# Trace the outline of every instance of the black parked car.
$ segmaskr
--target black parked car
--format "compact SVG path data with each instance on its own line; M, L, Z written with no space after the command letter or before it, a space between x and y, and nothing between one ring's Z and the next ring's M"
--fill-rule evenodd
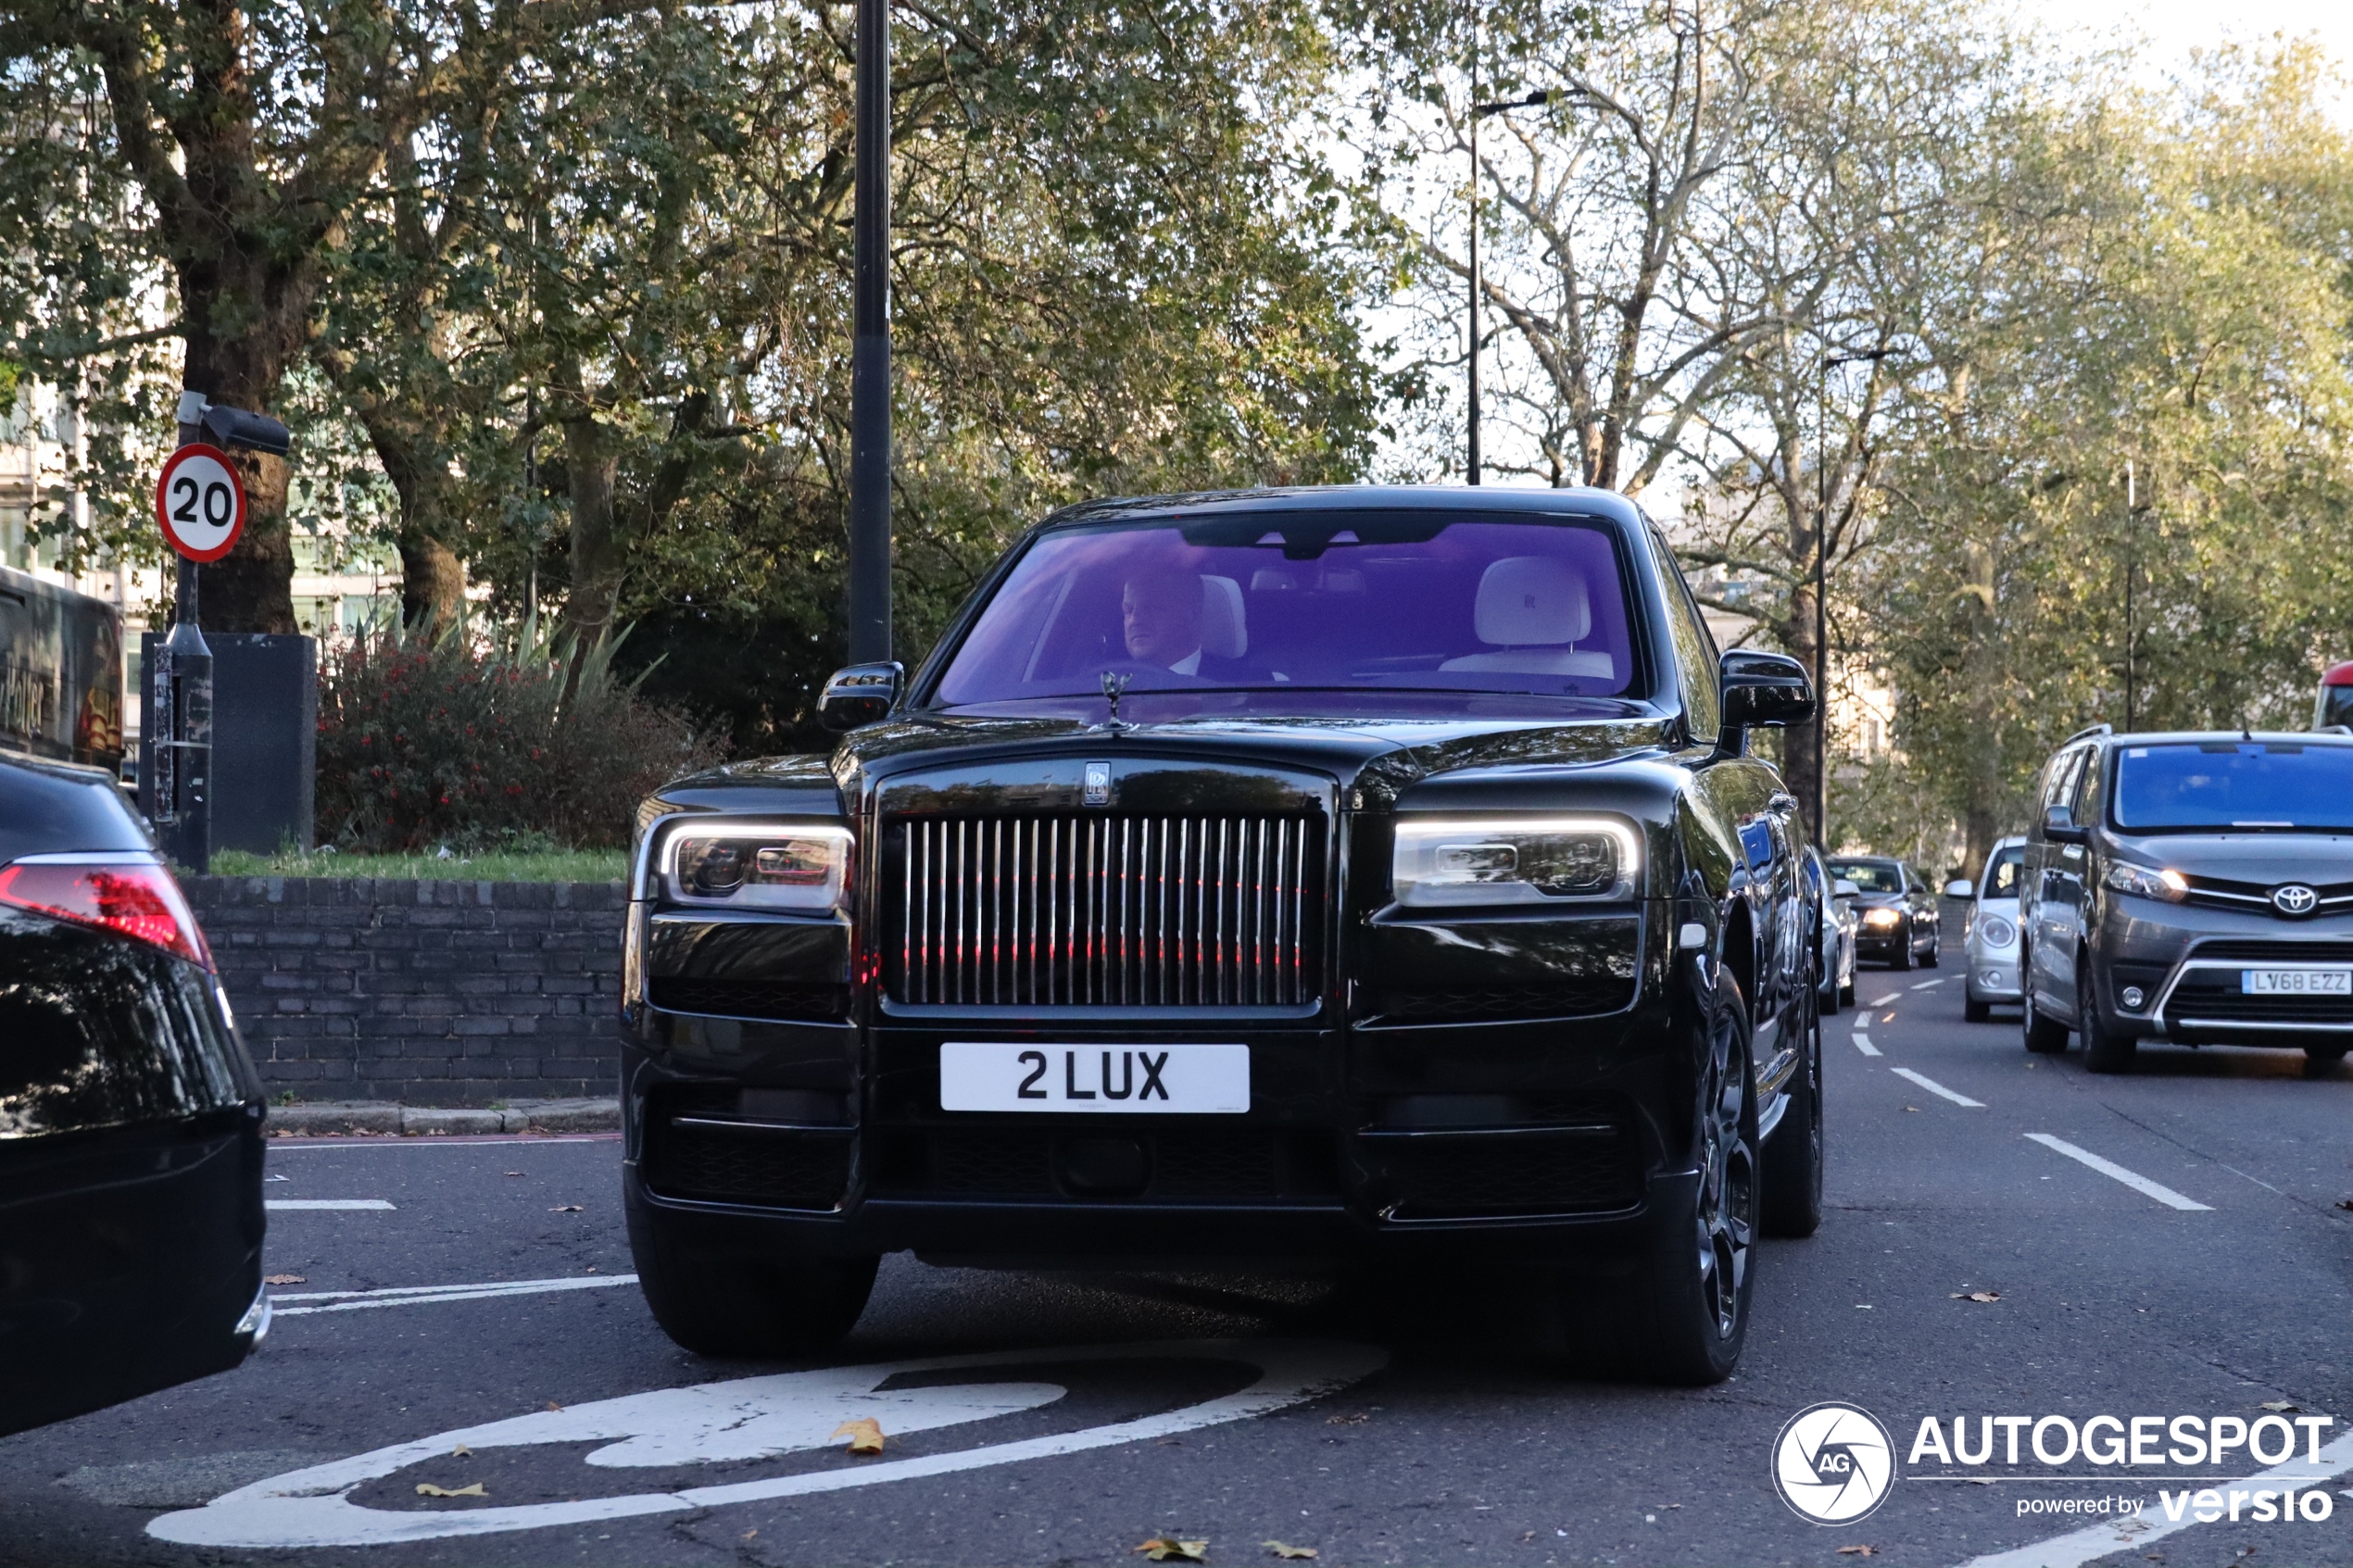
M2141 1038L2161 1037L2183 1043L2301 1047L2316 1063L2340 1061L2353 1044L2353 735L2246 732L2116 734L2104 725L2071 737L2045 767L2020 879L2025 1046L2034 1052L2064 1051L2070 1029L2082 1035L2090 1069L2105 1073L2129 1069Z
M1888 963L1897 970L1938 967L1941 960L1941 917L1936 897L1919 872L1900 859L1878 857L1837 857L1830 862L1832 877L1854 884L1858 895L1856 905L1859 920L1856 940L1857 956Z
M1808 1235L1819 1220L1822 1141L1813 979L1818 911L1800 876L1795 805L1745 734L1810 716L1814 694L1792 659L1716 649L1660 533L1628 500L1610 493L1350 489L1189 496L1082 505L1033 528L995 569L912 681L890 664L841 671L822 712L849 733L834 754L735 764L668 786L643 808L625 957L626 1208L645 1295L673 1338L703 1352L785 1351L838 1336L861 1311L881 1252L998 1262L1373 1260L1410 1268L1478 1258L1583 1265L1588 1282L1559 1292L1655 1376L1699 1383L1729 1374L1745 1336L1758 1231Z
M39 1425L237 1365L266 1331L269 1307L261 1281L263 1102L256 1077L238 1043L201 934L178 887L107 771L0 758L0 1434Z

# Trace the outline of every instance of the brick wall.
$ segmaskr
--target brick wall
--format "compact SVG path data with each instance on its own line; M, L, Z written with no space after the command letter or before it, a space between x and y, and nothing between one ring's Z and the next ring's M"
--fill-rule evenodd
M623 884L392 881L357 878L191 878L182 884L211 945L249 1052L269 1086L306 1099L388 1099L426 1106L479 1104L497 1098L611 1096L618 1079L616 1019Z

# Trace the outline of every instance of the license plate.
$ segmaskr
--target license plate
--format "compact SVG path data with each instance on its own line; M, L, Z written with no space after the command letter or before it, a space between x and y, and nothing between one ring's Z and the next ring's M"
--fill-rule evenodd
M2305 995L2343 996L2353 995L2353 968L2298 968L2295 969L2249 969L2242 971L2242 993L2247 995Z
M1250 1109L1249 1047L1239 1044L1191 1044L1142 1047L1087 1045L1026 1046L1015 1043L947 1042L940 1049L940 1105L944 1110L1186 1114L1241 1114Z

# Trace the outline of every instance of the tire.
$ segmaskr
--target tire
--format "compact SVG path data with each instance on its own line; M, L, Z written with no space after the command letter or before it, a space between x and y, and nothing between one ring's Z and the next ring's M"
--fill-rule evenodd
M1762 1148L1759 1211L1762 1232L1771 1237L1798 1238L1812 1236L1819 1227L1823 1212L1824 1154L1821 1031L1818 1012L1809 1006L1802 1035L1805 1042L1800 1062L1788 1086L1789 1101L1780 1120Z
M2030 955L2022 951L2020 959L2022 983L2022 1033L2025 1048L2033 1054L2051 1055L2062 1053L2066 1049L2069 1032L2065 1026L2043 1016L2036 1005Z
M1931 931L1929 951L1921 961L1921 967L1928 969L1935 969L1940 966L1941 957L1941 929Z
M1821 1016L1836 1016L1841 1010L1840 989L1836 982L1834 962L1825 967L1824 972L1815 989L1817 1015ZM1818 962L1823 956L1818 954Z
M1991 1015L1991 1004L1985 1001L1965 997L1964 1009L1965 1020L1969 1022L1980 1023L1989 1022Z
M1894 954L1890 962L1890 967L1897 971L1911 971L1915 966L1915 955L1914 951L1915 933L1907 919L1901 939L1895 946Z
M1856 1000L1856 996L1854 985L1850 982L1842 984L1839 993L1842 1006L1852 1007Z
M659 1210L633 1206L629 1218L630 1242L642 1292L658 1323L679 1347L700 1356L783 1360L824 1351L846 1336L866 1305L878 1269L879 1258L786 1261L709 1252L686 1247Z
M1719 1383L1732 1374L1743 1347L1754 1293L1758 1172L1755 1101L1748 1011L1736 981L1720 969L1699 1078L1695 1158L1700 1178L1678 1211L1666 1217L1660 1239L1634 1273L1632 1329L1643 1369L1653 1381L1672 1386L1697 1386Z
M2344 1060L2352 1047L2342 1045L2328 1045L2308 1044L2302 1047L2310 1063L2326 1066Z
M2101 1019L2088 968L2079 967L2077 977L2078 1007L2087 1070L2095 1073L2110 1074L2127 1073L2131 1070L2137 1055L2137 1039L2129 1035L2120 1035L2108 1029Z

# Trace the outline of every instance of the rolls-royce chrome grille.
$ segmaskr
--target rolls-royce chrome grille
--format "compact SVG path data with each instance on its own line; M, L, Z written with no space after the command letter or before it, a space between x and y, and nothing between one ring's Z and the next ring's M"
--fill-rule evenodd
M1314 1001L1320 990L1324 863L1323 818L1312 815L1171 816L1090 813L971 818L913 817L892 825L885 874L887 980L892 1000L919 1005L1211 1007L1292 1006Z

